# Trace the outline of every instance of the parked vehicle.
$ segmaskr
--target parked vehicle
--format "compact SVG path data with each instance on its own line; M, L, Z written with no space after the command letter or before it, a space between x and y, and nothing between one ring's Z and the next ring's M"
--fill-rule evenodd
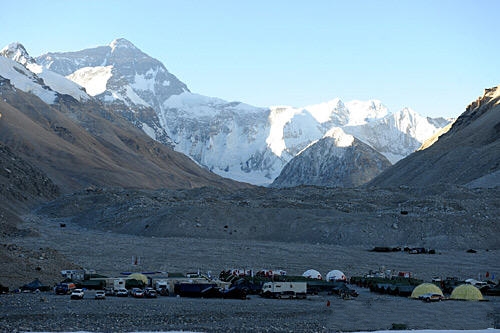
M74 289L71 294L71 299L83 299L84 297L84 293L83 289Z
M119 297L128 297L128 293L129 294L127 289L123 288L116 290L116 296Z
M155 282L154 286L158 294L159 294L162 296L168 296L170 295L170 291L169 284L167 281L163 280L159 280Z
M441 295L436 293L428 293L421 295L417 298L426 302L437 302L442 300L445 298Z
M94 297L97 301L97 299L105 299L106 297L105 291L103 290L99 290L97 291L96 292Z
M156 298L157 296L157 291L152 288L148 288L150 287L146 288L144 292L144 296L147 298Z
M64 295L71 294L71 293L76 287L74 283L59 283L54 289L55 293L58 295Z
M131 292L131 295L136 298L143 298L145 295L143 290L139 288L133 288Z
M263 285L261 294L263 297L274 298L306 298L307 292L307 282L267 282Z
M119 290L123 290L124 288L126 291L125 282L126 282L125 279L121 278L118 278L113 280L113 291L117 294Z

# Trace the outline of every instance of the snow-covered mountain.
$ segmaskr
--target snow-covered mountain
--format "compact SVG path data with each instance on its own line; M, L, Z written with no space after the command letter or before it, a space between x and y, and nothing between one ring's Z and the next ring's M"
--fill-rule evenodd
M214 174L199 166L184 154L174 151L170 148L152 139L141 130L137 129L130 121L114 111L115 103L106 104L86 94L78 84L35 63L21 44L12 44L1 51L0 60L0 143L12 150L12 152L41 171L64 193L94 186L136 188L175 188L214 187L231 188L248 187L248 184L241 184ZM10 180L15 182L16 175L10 171L6 171ZM136 113L140 116L144 115L128 108L128 114ZM150 110L156 116L152 108L148 107L143 110ZM45 190L40 188L37 193L41 194ZM44 185L51 186L47 181Z
M421 143L449 122L445 120L425 118L407 108L393 114L378 100L344 102L337 98L325 103L303 107L277 106L266 108L259 108L239 102L229 102L216 98L191 93L186 85L169 72L161 62L147 55L125 39L116 39L108 45L76 52L49 53L36 58L37 62L46 68L66 76L84 87L88 93L104 102L115 106L115 110L124 113L130 120L156 140L172 145L174 149L187 155L201 165L224 177L260 185L268 185L278 176L285 165L310 144L322 138L330 129L338 127L377 150L394 163L419 148Z
M87 93L112 106L116 112L120 112L137 127L142 128L150 137L168 145L172 144L164 128L159 122L157 110L161 110L161 106L164 100L174 95L189 91L186 85L169 72L162 63L142 52L126 39L117 39L107 45L75 52L55 53L49 53L36 58L37 63L52 71L56 72L67 77L85 88Z
M12 43L0 50L0 75L4 77L10 77L13 85L17 88L26 92L30 92L36 95L48 104L52 104L56 102L57 98L57 94L66 95L70 95L78 101L87 101L90 97L81 86L67 79L63 76L47 69L37 63L28 53L22 44L18 43Z
M279 175L272 183L271 187L291 187L301 185L311 185L333 187L356 187L366 183L392 165L389 160L373 148L350 135L346 134L341 128L333 128L327 132L323 138L313 143L287 163Z

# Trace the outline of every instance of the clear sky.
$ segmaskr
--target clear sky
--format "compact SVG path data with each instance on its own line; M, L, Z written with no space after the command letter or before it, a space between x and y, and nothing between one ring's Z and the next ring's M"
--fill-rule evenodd
M298 107L324 102L338 97L345 101L379 99L393 112L408 106L423 115L432 116L456 117L464 111L466 106L482 94L484 89L500 84L500 26L498 17L500 0L392 0L298 1L290 0L214 1L166 0L94 1L24 0L20 1L3 1L0 7L0 48L14 41L21 42L33 57L51 51L73 51L108 44L115 38L126 38L147 54L163 62L167 69L187 85L192 92L222 98L229 101L237 100L256 106L289 105Z

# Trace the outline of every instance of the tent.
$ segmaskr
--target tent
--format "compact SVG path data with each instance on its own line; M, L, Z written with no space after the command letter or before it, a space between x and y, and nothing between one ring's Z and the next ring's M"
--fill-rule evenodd
M304 277L308 278L321 280L322 278L322 276L320 272L316 270L312 269L310 269L306 271L301 275Z
M444 296L442 291L439 287L432 283L423 283L415 287L410 297L413 298L419 298L419 296L429 293L440 294L438 295Z
M326 276L326 280L329 281L345 281L347 280L346 277L343 272L342 272L338 270L333 270L329 272L328 272Z
M29 291L33 291L37 290L42 291L49 291L50 289L50 287L42 284L40 280L37 277L36 279L29 283L22 286L20 289L24 291L28 290Z
M148 283L148 279L146 275L139 273L134 273L129 275L128 274L128 279L134 279L141 282L145 285L149 284Z
M483 298L481 291L476 287L472 285L468 284L462 284L464 285L457 286L452 292L450 297L451 299L460 300L482 300Z

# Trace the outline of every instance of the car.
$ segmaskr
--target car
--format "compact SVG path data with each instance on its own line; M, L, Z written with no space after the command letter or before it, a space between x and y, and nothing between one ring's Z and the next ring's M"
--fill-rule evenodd
M421 295L417 298L426 302L436 302L440 301L444 299L443 295L436 293L428 293Z
M122 289L118 289L116 292L116 296L119 297L128 297L128 290L123 288Z
M105 291L103 290L100 290L96 291L94 298L97 300L105 299L106 297Z
M157 296L157 291L155 289L151 288L146 288L144 292L144 296L147 298L156 298Z
M83 299L84 297L84 293L83 289L74 289L71 294L71 299Z
M131 295L136 298L143 298L144 296L144 291L142 289L138 288L133 288L131 292Z

